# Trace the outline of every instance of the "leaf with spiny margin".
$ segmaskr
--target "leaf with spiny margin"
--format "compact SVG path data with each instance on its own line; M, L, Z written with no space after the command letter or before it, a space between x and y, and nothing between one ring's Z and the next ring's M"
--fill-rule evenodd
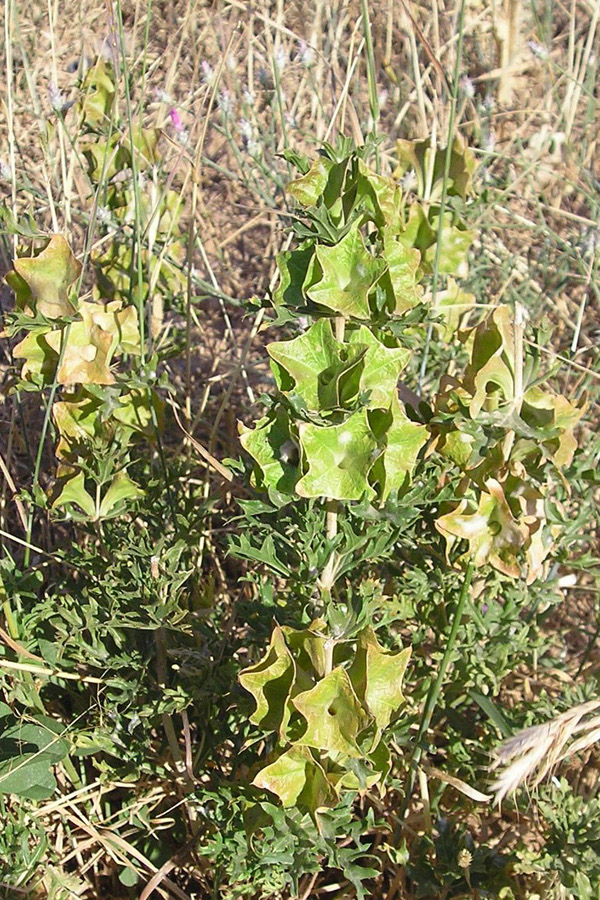
M429 201L437 201L441 196L445 179L448 196L459 196L464 200L472 190L472 179L477 164L473 153L461 137L457 135L452 145L448 178L445 177L447 147L433 148L429 138L414 141L398 140L396 146L398 165L393 174L393 178L399 178L412 169L417 177L418 192L422 197L425 192L426 181L430 181Z
M285 393L295 392L301 396L308 409L319 411L321 407L319 396L319 377L327 369L339 361L343 345L335 339L328 319L320 318L306 332L291 340L268 344L267 350L273 362L271 366L279 389Z
M334 164L326 158L320 156L314 160L308 172L293 181L286 186L286 193L290 194L296 201L306 208L314 207L322 195L328 180L329 174Z
M420 254L418 250L404 245L395 235L391 229L385 229L383 233L383 258L387 264L388 269L382 280L384 285L389 282L389 287L392 297L391 310L395 315L400 315L419 304L422 299L422 289L418 283L418 276L420 264Z
M400 489L414 470L419 452L428 439L427 428L409 419L399 399L395 396L388 410L375 410L369 415L373 431L380 444L384 446L383 453L376 459L370 474L371 484L379 483L381 504L385 504L391 492Z
M310 283L305 285L305 292L310 299L322 306L347 318L370 319L368 297L369 293L386 268L385 262L372 256L367 249L357 223L342 240L332 246L316 245L315 256L318 265L310 268L306 278ZM318 279L318 266L322 274Z
M363 346L367 348L364 358L364 364L360 380L360 388L363 393L368 394L368 399L366 404L368 408L388 408L396 394L398 380L401 372L407 364L410 357L410 351L404 348L388 348L374 336L372 332L367 326L362 325L348 335L348 345L359 347Z
M309 469L296 486L297 493L303 497L325 497L338 500L359 500L365 493L372 494L366 478L377 443L370 428L364 407L339 425L325 426L303 423L299 427L302 455Z
M448 558L453 546L457 540L465 540L468 544L467 556L478 568L488 563L499 571L511 577L520 577L521 569L517 558L528 537L527 527L516 520L511 511L500 483L493 479L488 479L486 486L487 490L481 492L476 511L467 499L463 500L451 512L439 517L436 521L436 527L445 538Z
M300 630L294 629L288 626L282 626L282 631L285 635L286 641L297 667L297 675L294 687L299 687L300 673L304 671L312 683L325 675L325 646L326 636L320 632L326 627L324 621L317 619L312 622L309 628ZM302 690L310 689L308 683Z
M22 257L14 260L14 270L6 275L6 281L15 291L17 307L33 315L37 313L49 319L53 319L73 316L77 311L76 304L69 297L71 287L79 278L82 268L81 264L73 254L69 245L62 235L57 234L52 237L44 250L34 257Z
M462 321L475 306L475 295L464 292L453 278L449 277L447 289L443 291L438 291L435 300L435 311L442 321L436 325L442 339L447 342L451 341L459 328Z
M110 116L114 102L116 90L115 85L104 60L100 58L93 67L88 70L81 86L82 98L80 102L80 106L83 118L86 123L95 124L101 123Z
M303 290L310 264L314 254L314 244L311 242L306 246L282 253L277 256L276 262L279 273L279 282L273 293L273 302L275 306L284 306L295 309L305 306L306 302Z
M293 746L274 761L257 774L252 783L256 787L270 791L278 796L284 808L301 807L307 809L313 814L320 808L334 806L338 801L338 796L330 784L321 765L316 761L308 747L302 746Z
M276 625L273 630L269 647L264 657L257 663L240 672L238 678L242 686L253 696L256 703L256 709L250 718L251 722L265 731L274 731L284 737L290 715L288 700L295 675L295 664L286 644L285 637L280 627Z
M48 337L52 332L50 328L45 326L33 328L14 348L13 355L16 359L23 359L24 361L21 371L21 378L24 382L35 385L38 389L53 383L59 356L57 352L48 341Z
M401 228L401 191L398 183L389 177L378 174L367 166L362 160L358 159L358 175L356 181L356 202L363 202L379 228L389 227L396 234Z
M411 652L410 646L398 652L389 651L380 645L372 628L368 626L359 635L356 654L349 672L349 676L357 695L370 714L374 717L378 730L375 745L379 743L381 732L388 727L393 715L403 703L402 683Z
M554 395L544 391L538 387L532 387L526 391L521 410L521 418L530 426L548 433L548 437L543 440L543 444L557 467L569 466L577 446L574 430L586 409L586 400L584 396L574 404L562 395Z
M259 420L253 429L247 428L239 423L240 441L243 447L253 458L257 464L259 471L253 478L254 485L258 488L273 488L284 493L292 494L300 476L299 465L299 448L291 434L288 413L280 407L275 411Z
M304 692L293 698L292 703L307 722L307 730L296 742L300 746L307 746L331 753L342 754L352 757L360 757L362 753L356 741L358 735L369 723L369 719L357 698L346 670L338 666L321 680L309 691Z
M509 306L499 306L470 332L466 342L467 347L470 351L470 361L465 371L464 386L473 395L469 407L471 417L476 418L488 400L492 399L495 408L500 401L511 401L514 397L514 381L515 347L513 328L513 314ZM490 388L490 384L500 391L500 397L496 391L493 397Z

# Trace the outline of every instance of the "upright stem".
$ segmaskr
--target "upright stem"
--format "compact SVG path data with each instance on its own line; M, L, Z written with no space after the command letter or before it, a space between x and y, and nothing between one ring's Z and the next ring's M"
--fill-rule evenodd
M403 813L400 819L403 819L409 804L416 777L416 771L422 756L422 749L421 742L430 725L432 717L436 707L446 672L453 652L456 639L471 585L474 571L474 565L471 561L467 568L462 588L454 616L451 629L435 682L431 686L426 699L416 740L411 759L411 768L408 788L404 803Z
M337 533L339 504L337 500L331 499L327 501L326 510L326 535L329 540L333 539ZM345 335L345 317L339 316L334 319L335 336L338 341L343 342Z

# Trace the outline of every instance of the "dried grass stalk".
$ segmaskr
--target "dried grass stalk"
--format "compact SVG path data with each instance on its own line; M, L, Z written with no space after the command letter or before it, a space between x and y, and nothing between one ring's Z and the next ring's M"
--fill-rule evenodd
M503 798L512 794L522 785L537 786L557 764L574 753L580 752L598 741L600 737L600 717L584 718L600 707L600 700L592 700L578 705L546 723L527 728L503 742L495 751L496 759L491 769L505 766L490 787L495 795L495 800L499 805ZM584 732L578 739L572 740L575 735Z

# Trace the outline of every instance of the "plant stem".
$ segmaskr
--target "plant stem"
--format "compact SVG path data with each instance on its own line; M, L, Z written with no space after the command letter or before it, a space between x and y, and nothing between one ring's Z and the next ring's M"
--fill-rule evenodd
M326 535L329 540L333 539L337 533L337 529L339 505L337 500L331 499L327 501L326 526ZM334 321L335 338L340 342L343 342L345 337L345 320L344 316L337 316Z
M410 763L411 768L408 788L400 821L404 819L414 786L417 768L422 756L422 748L421 741L428 729L439 698L443 681L453 652L456 639L471 585L474 572L474 563L470 562L467 569L444 653L440 665L437 676L430 688L426 699Z

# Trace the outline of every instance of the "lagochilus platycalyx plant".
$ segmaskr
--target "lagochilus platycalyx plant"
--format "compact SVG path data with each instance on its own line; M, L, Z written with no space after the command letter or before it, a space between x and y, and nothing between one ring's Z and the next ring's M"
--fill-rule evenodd
M15 295L15 310L7 320L9 333L21 337L12 353L22 364L16 389L49 393L51 416L57 438L55 448L58 466L50 500L54 509L74 519L95 521L120 515L143 491L128 474L135 440L155 441L164 406L152 384L157 384L156 359L147 357L148 339L161 326L164 295L181 286L182 277L175 262L184 254L179 239L178 220L181 205L177 193L160 185L159 129L142 127L137 119L130 129L118 110L115 72L111 66L99 59L83 76L74 108L66 114L76 122L79 159L85 160L90 208L90 231L94 228L99 240L90 242L91 283L85 292L82 265L64 236L55 233L41 249L23 248L6 278ZM70 128L70 119L64 118L63 127Z
M288 154L301 173L287 188L299 208L296 224L297 246L278 257L279 281L272 298L276 322L300 333L266 346L277 391L265 416L251 428L240 426L242 445L254 460L252 483L277 506L307 498L325 505L327 535L334 540L343 510L355 503L369 504L376 510L401 501L423 460L435 454L440 461L439 488L452 483L451 497L438 512L434 527L445 542L448 564L466 568L464 587L456 614L461 617L474 569L485 567L530 581L542 576L556 526L546 515L555 472L570 462L575 446L573 431L583 409L541 388L538 355L525 352L525 311L479 306L456 282L468 272L467 253L474 234L465 227L460 211L472 189L473 157L458 138L450 148L437 149L428 141L397 143L398 166L391 177L372 171L364 148L325 146L314 162ZM344 791L383 787L390 764L385 732L403 702L402 682L410 650L382 647L370 623L339 636L335 623L335 551L320 578L325 614L303 630L276 625L265 657L241 673L240 682L254 697L256 708L251 721L271 738L272 752L252 783L277 795L284 806L314 811L337 803ZM405 406L397 390L411 355L404 336L424 333L427 319L436 341L462 341L470 359L463 373L442 378L438 395ZM419 738L428 724L445 668L445 660L424 712ZM433 274L433 291L426 281Z

